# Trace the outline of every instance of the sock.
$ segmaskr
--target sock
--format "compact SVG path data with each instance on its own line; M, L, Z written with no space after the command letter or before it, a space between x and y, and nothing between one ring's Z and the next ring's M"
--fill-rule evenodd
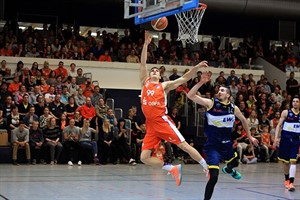
M285 181L289 180L289 174L285 174Z
M290 174L289 178L291 184L292 183L294 182L294 178L296 174L296 165L294 164L293 163L290 167L289 174Z
M165 162L163 167L161 168L167 171L170 171L174 166L171 164L169 164Z
M199 163L204 169L208 169L208 166L205 160L205 159L202 158L199 162Z

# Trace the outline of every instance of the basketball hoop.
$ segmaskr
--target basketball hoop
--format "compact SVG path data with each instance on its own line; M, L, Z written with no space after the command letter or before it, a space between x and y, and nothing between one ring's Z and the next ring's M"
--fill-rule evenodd
M182 12L176 13L175 16L177 20L179 31L177 40L182 40L188 43L194 44L194 43L198 42L198 32L201 22L203 16L207 7L207 5L205 4L199 3L199 7L197 8Z

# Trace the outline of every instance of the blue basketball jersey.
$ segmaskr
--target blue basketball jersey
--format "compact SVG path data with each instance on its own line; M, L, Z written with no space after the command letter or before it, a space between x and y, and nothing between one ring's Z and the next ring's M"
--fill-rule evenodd
M287 116L282 126L281 137L288 138L292 138L299 137L300 135L300 113L297 113L297 114L292 111L292 109L289 109L288 112Z
M234 110L235 106L231 103L225 104L221 102L216 98L213 98L213 106L209 109L207 111L205 117L205 125L204 130L208 140L206 141L209 143L227 143L231 141L231 135L232 129L234 125L235 119Z

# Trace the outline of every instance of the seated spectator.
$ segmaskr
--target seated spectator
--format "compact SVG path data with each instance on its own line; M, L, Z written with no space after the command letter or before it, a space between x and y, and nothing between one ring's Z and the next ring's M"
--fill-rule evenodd
M80 131L79 127L76 127L75 125L75 121L76 120L72 119L70 120L70 124L63 129L63 144L65 149L66 149L68 157L68 164L69 166L73 166L74 158L74 151L78 151L78 163L77 163L80 167L82 164L82 155L80 143L79 144Z
M261 144L260 148L264 150L265 152L265 161L269 163L272 156L276 149L273 146L273 141L269 132L269 127L268 125L264 125L262 129L261 138Z
M49 77L46 82L48 85L55 87L57 83L56 72L55 71L51 71Z
M71 96L76 96L78 91L79 87L76 83L76 79L75 77L71 77L71 80L69 84L67 85L68 89L69 92Z
M58 65L58 66L59 67L54 70L56 75L57 76L61 76L62 80L62 82L65 82L67 80L68 76L68 74L69 74L67 69L64 67L64 64L61 60Z
M256 164L257 162L257 158L254 152L254 148L253 147L251 144L249 144L246 149L243 153L243 163L248 164Z
M12 93L14 96L18 90L19 92L20 85L22 85L22 82L19 82L19 77L17 76L15 76L12 83L10 83L8 87L8 91Z
M32 105L32 104L29 103L29 95L27 94L26 93L23 97L23 99L22 104L21 102L18 106L18 108L20 115L21 118L19 119L23 119L25 115L29 112L29 110Z
M139 62L139 58L140 57L136 56L136 53L134 49L133 48L130 52L130 53L126 58L126 62L129 63L139 63L140 61Z
M75 112L78 107L75 103L75 98L72 96L71 95L68 99L68 104L65 105L66 110L67 118L71 119L75 117L74 116Z
M25 57L30 57L37 58L41 57L40 53L37 51L37 47L36 46L32 46L30 51L26 53Z
M13 163L14 165L18 165L17 161L17 157L19 146L25 148L26 154L27 163L28 165L31 163L30 160L31 159L29 141L29 130L25 128L25 125L23 121L20 121L19 126L12 131L12 136L11 140L13 144L13 157L12 155Z
M39 129L39 123L38 121L34 121L32 124L32 125L29 130L29 137L30 151L32 160L32 164L34 165L38 162L36 161L39 160L39 163L42 164L46 164L44 160L44 154L43 141L44 143L43 133L41 129Z
M11 45L9 42L6 42L4 47L0 49L1 56L13 56L13 53Z
M39 117L39 125L41 129L47 128L46 127L50 120L53 116L51 115L48 107L44 107L43 113L45 113Z
M60 98L61 103L65 104L64 105L68 104L68 100L71 95L70 94L68 90L68 87L65 85L63 86L62 87L61 100Z
M258 132L258 128L259 122L258 120L256 111L252 110L248 118L247 117L247 122L249 126L249 128L253 128L252 127L256 129L256 132Z
M76 83L77 85L81 85L85 83L86 81L86 77L83 76L83 70L80 68L78 68L77 71Z
M47 126L43 131L44 135L44 141L45 139L44 146L46 147L50 147L50 164L53 165L57 164L58 160L63 149L63 147L61 143L59 142L62 135L61 133L62 133L61 129L56 125L56 120L55 118L51 118Z
M89 119L91 121L96 115L96 111L94 107L91 102L91 98L89 96L86 100L86 104L82 105L82 106L77 108L77 109L80 113L84 119Z
M26 85L20 85L19 89L15 94L14 100L15 104L19 105L20 104L23 102L23 98L25 94L29 96L28 92L27 94L27 90L25 86ZM29 101L32 99L28 99Z
M104 119L103 125L99 128L99 144L101 151L100 157L102 161L102 164L106 164L109 161L114 164L117 164L116 155L117 157L117 151L115 143L115 136L113 130L114 130L112 125L110 123L109 119Z
M47 93L49 91L50 87L51 86L47 84L45 78L41 78L41 84L39 85L40 89L40 91L43 95Z
M242 161L243 155L243 151L246 149L248 140L247 139L247 134L245 130L243 128L242 124L239 122L236 126L236 128L234 132L232 134L232 139L234 142L234 150L235 148L237 152L241 161Z
M31 127L33 122L35 121L39 121L37 120L39 119L37 115L35 115L35 108L32 104L29 109L29 112L24 116L23 120L25 124L25 126L27 129L31 129L29 128Z
M87 78L84 84L81 84L80 87L81 88L83 89L83 94L86 98L91 96L93 94L94 88L95 87L92 83L90 78Z
M34 90L30 92L30 100L29 102L34 105L38 103L37 100L38 100L37 98L43 94L40 92L40 87L37 85L35 85L33 89Z
M98 124L101 125L102 125L104 117L105 119L109 108L110 107L106 104L105 103L105 102L103 98L99 98L98 103L98 105L97 103L95 107L97 118L98 116Z
M97 140L99 136L98 135L99 131L98 124L96 124L96 130L90 127L90 122L88 119L84 119L83 127L81 128L80 129L80 135L79 140L81 147L83 151L88 150L92 150L93 154L94 162L96 165L99 165L98 152L98 146L96 140ZM93 136L94 133L94 138Z
M46 81L49 77L52 71L50 67L49 66L49 62L48 61L44 61L44 67L41 69L42 73L43 76Z
M106 62L112 62L111 56L109 54L109 50L105 50L104 54L102 55L100 55L99 60L99 61Z
M75 101L77 106L79 107L85 104L86 102L86 98L83 94L83 90L84 89L80 88L79 87L77 95L75 97Z
M75 63L71 63L70 65L70 69L68 73L70 74L68 75L70 78L74 78L72 77L76 78L76 75L77 77L76 64ZM76 79L75 78L75 82L76 82Z
M58 95L56 95L54 100L53 102L49 104L49 109L51 113L51 115L52 115L57 119L59 119L61 116L65 111L65 105L60 102L61 95L60 97L59 93Z
M100 88L99 86L95 86L93 92L90 97L93 105L94 106L98 103L100 98L103 98L103 96L100 92Z
M82 127L83 125L83 121L82 116L81 116L79 111L77 109L74 113L75 126Z

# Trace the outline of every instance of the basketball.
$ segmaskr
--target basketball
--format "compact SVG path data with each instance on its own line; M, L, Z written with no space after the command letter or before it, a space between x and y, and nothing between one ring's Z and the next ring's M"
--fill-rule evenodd
M158 31L162 31L163 30L168 26L168 19L166 17L162 17L151 21L151 26L152 26L154 30Z

